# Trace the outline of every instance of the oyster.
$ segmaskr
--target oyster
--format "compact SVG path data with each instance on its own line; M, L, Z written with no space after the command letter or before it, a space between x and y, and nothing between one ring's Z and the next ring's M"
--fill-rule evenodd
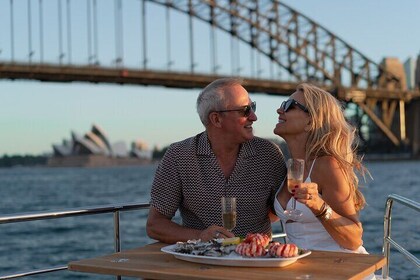
M236 249L236 245L231 245L223 246L219 239L209 240L211 241L204 242L199 239L197 240L189 240L186 242L177 242L173 250L175 252L187 254L206 256L219 257L223 256L228 255Z

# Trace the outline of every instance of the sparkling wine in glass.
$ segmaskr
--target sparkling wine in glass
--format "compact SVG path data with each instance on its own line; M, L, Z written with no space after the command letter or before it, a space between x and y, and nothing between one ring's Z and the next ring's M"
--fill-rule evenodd
M292 193L292 191L296 185L303 182L304 166L304 160L302 159L296 159L292 158L287 161L287 187L289 192ZM292 220L296 221L301 215L302 217L302 211L296 209L296 199L292 197L292 209L286 209L284 212L287 217Z
M229 230L230 232L236 225L236 218L237 214L236 209L236 198L234 197L222 197L221 199L222 213L223 223L223 227Z

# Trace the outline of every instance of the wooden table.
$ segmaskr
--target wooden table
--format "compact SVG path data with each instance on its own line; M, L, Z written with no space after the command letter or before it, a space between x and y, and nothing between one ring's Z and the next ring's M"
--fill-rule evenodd
M308 256L300 259L288 266L279 268L267 267L260 268L250 267L234 267L200 264L176 259L173 255L161 252L160 248L167 245L163 243L154 243L143 247L94 258L70 262L68 266L68 270L83 272L112 275L116 275L156 279L279 279L360 279L373 273L385 265L386 261L382 255L368 255L321 251L314 251Z

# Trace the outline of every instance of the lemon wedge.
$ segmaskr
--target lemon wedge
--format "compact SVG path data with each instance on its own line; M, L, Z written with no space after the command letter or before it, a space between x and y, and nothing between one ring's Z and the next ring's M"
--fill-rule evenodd
M240 243L240 237L233 237L231 238L226 238L222 240L222 245L226 246L229 245L236 245Z

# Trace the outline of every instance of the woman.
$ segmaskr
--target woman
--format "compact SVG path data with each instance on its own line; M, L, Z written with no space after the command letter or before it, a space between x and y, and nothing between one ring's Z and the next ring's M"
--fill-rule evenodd
M356 169L363 175L364 168L356 156L354 139L355 129L345 121L343 112L339 103L331 94L317 87L307 84L301 84L288 100L283 103L277 111L279 119L273 133L282 137L287 143L292 158L301 158L305 160L305 166L304 183L297 185L292 194L288 192L287 187L281 188L277 193L274 207L282 222L290 242L307 249L367 253L363 246L362 236L363 230L359 217L359 211L365 206L365 200L358 188L358 179L355 173ZM288 220L283 211L291 208L292 197L297 200L296 209L301 210L304 214L295 221Z

